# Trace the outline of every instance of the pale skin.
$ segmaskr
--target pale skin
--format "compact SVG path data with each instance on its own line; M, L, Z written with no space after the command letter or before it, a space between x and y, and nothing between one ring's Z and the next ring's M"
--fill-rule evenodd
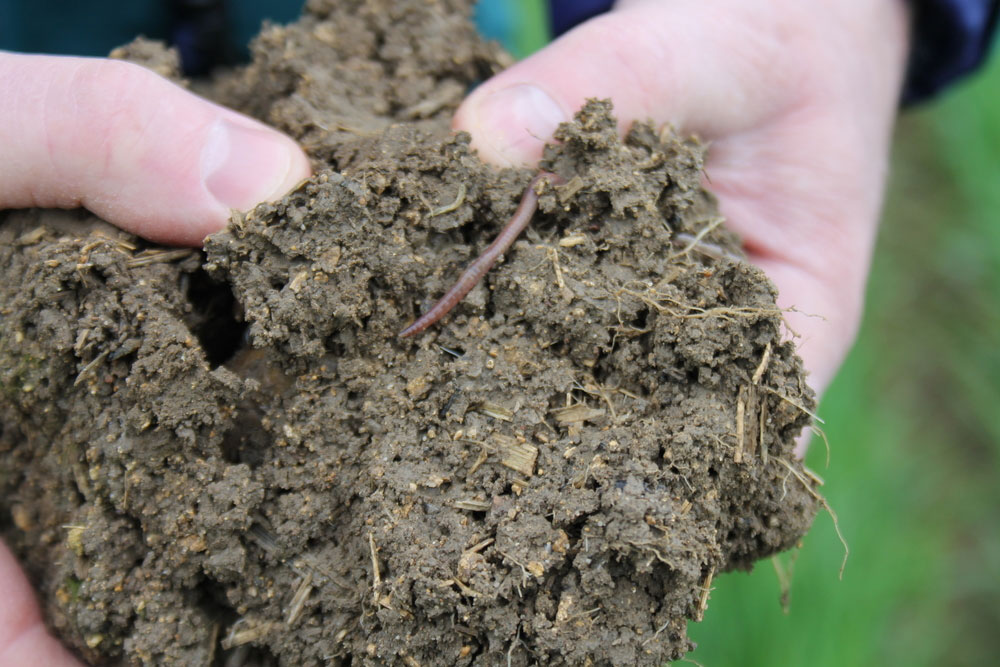
M716 193L729 225L742 235L749 258L764 269L780 289L779 304L797 309L788 316L816 391L825 389L855 336L882 197L890 139L908 47L904 0L621 0L612 12L583 24L538 53L479 86L457 111L453 126L470 132L483 159L499 164L533 165L556 125L590 97L611 97L623 129L636 119L670 124L711 141L706 184ZM227 223L229 208L248 209L258 202L277 198L309 174L308 160L289 138L198 98L139 68L109 61L0 54L0 208L84 206L119 226L159 242L192 246ZM0 546L0 664L80 665L46 630L32 592L8 549Z

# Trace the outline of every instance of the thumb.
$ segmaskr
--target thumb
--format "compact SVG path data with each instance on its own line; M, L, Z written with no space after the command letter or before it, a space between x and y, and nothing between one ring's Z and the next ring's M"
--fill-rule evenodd
M779 56L766 47L768 35L741 23L740 12L710 3L677 0L667 3L646 0L619 4L615 11L597 17L575 28L542 50L490 79L472 92L454 116L454 128L469 131L483 160L507 166L534 163L558 124L567 120L589 98L612 98L621 127L626 128L635 120L652 120L677 126L708 138L750 127L753 119L761 117L778 102L769 96L767 87L753 85L768 68L764 59Z
M0 143L5 157L0 163L0 208L83 206L118 226L158 242L192 245L225 226L231 209L246 210L263 201L279 197L309 175L309 163L293 140L251 119L197 97L142 67L119 61L0 53Z

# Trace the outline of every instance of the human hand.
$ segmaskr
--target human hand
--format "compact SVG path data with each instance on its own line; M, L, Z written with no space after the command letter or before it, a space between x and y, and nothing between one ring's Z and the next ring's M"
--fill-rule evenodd
M0 541L0 591L2 595L0 602L0 665L44 665L54 667L81 667L80 663L56 640L49 635L43 622L32 590L13 556L4 544Z
M146 69L126 62L100 59L23 55L0 51L0 208L45 207L72 208L83 206L117 226L154 241L177 245L200 245L204 237L226 226L231 209L248 210L260 202L279 198L311 173L307 158L291 139L256 121L195 96Z
M246 210L260 202L279 197L311 173L306 157L291 139L251 119L203 100L143 68L119 61L0 53L0 209L27 207L84 207L118 226L157 242L199 246L205 236L226 226L231 208ZM31 588L10 552L0 542L0 665L80 665L69 653L47 633Z
M710 141L706 186L718 196L720 207L731 228L742 236L747 254L778 285L780 306L796 308L786 316L791 328L801 336L799 347L814 389L820 393L831 380L856 334L881 202L891 134L907 52L907 17L903 0L670 0L620 0L613 11L580 25L538 53L490 79L474 91L455 114L454 127L471 132L474 145L485 160L500 164L534 164L558 123L564 121L590 97L611 98L623 130L637 119L666 123Z

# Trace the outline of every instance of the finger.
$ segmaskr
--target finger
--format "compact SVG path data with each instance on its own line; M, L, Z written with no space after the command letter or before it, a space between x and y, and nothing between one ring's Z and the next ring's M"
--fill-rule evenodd
M48 633L43 622L31 587L13 556L5 545L0 543L0 629L0 665L43 665L55 667L82 667L80 663L56 640Z
M293 140L251 119L197 97L142 67L119 61L0 53L0 143L4 154L0 164L0 208L83 206L119 226L157 242L195 245L226 224L231 209L246 210L263 201L278 198L310 174L308 161Z
M841 365L860 324L863 296L849 287L831 288L831 283L798 266L752 256L749 258L762 269L779 288L778 306L785 310L784 319L796 345L796 353L802 358L804 367L808 370L808 383L819 396L823 393Z
M730 11L713 3L677 0L670 2L634 2L578 26L535 55L512 66L478 87L461 106L454 119L455 128L469 131L480 154L487 161L504 165L534 163L559 122L563 122L590 97L612 98L620 125L627 128L634 121L651 119L659 123L669 123L709 138L749 127L784 101L774 93L795 84L794 80L763 85L762 76L796 77L795 68L771 66L781 54L771 26L751 26L753 12Z

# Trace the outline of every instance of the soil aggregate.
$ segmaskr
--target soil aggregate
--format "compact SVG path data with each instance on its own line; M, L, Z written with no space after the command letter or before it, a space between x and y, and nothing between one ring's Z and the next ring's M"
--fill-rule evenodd
M403 341L397 334L445 292L509 219L534 171L485 166L448 122L467 90L511 61L499 48L478 38L463 0L310 0L299 22L263 29L247 66L192 85L198 92L278 127L303 143L316 174L283 199L240 215L199 250L158 247L114 228L84 211L0 212L0 530L38 587L49 625L85 660L94 665L660 665L692 650L685 626L705 613L713 577L796 545L817 512L814 481L794 459L791 450L815 403L766 276L742 258L738 239L721 225L714 200L701 187L704 145L640 123L620 139L609 102L590 100L547 148L541 168L560 175L565 184L539 183L539 209L527 231L455 310L424 333ZM176 78L176 59L161 46L141 40L114 53Z

